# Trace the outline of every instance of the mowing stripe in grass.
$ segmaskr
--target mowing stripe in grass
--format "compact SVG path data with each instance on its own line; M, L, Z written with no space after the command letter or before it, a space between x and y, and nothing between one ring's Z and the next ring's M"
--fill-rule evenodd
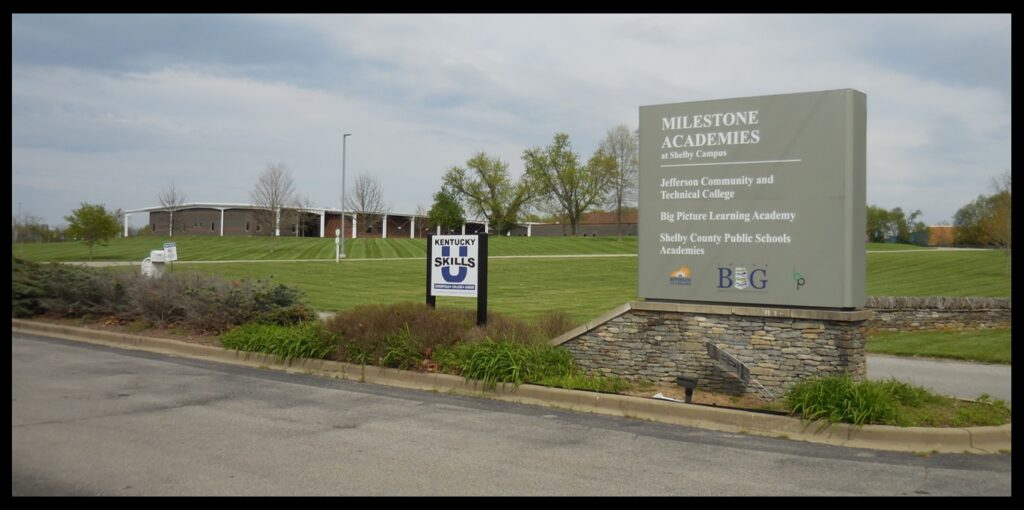
M904 253L897 257L886 254L867 254L867 294L875 296L963 296L1008 297L1010 293L1010 278L1005 273L1005 255L998 251L981 251L959 252L946 251L935 253Z
M178 236L171 239L156 235L111 240L108 246L95 246L94 260L142 261L151 250L162 249L163 242L172 241L177 244L179 261L252 259L253 260L334 259L335 244L333 238L253 237ZM490 246L491 254L496 256L507 255L636 254L636 238L537 238L493 236ZM391 238L387 239L359 238L345 241L345 258L396 258L425 256L426 251L426 239ZM21 244L12 247L12 254L25 259L37 261L88 261L87 247L79 242Z

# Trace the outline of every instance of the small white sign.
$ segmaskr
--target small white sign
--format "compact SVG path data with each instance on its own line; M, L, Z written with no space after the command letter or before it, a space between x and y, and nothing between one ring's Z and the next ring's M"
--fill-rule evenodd
M164 243L165 261L169 262L177 260L176 243L172 242L167 242L169 243Z
M436 296L478 297L479 242L479 235L446 235L432 237L430 250L431 264L431 282L430 295Z

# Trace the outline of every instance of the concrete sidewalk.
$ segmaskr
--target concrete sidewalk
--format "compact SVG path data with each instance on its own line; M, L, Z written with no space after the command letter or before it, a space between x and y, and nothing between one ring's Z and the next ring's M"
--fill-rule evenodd
M790 417L611 394L559 389L530 385L515 387L504 385L494 389L485 389L480 382L445 374L413 372L323 360L295 360L288 364L272 355L242 352L166 339L99 331L12 318L12 330L95 344L290 372L431 391L456 393L519 403L640 419L734 433L744 433L852 447L898 451L964 453L997 453L1011 450L1011 424L995 427L945 428L898 427L871 425L857 427L844 424L835 424L823 427L818 423L806 423Z

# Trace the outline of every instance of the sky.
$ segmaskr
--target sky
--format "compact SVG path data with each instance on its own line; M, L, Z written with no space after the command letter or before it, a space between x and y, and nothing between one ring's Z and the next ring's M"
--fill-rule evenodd
M459 15L237 15L12 15L12 214L30 214L53 226L84 202L129 210L159 205L158 194L173 183L192 202L247 203L258 176L270 164L284 164L294 178L297 192L321 207L339 208L343 167L349 191L357 176L368 173L381 183L385 202L401 214L429 208L446 172L482 151L507 163L514 178L524 173L523 150L550 144L556 132L567 133L582 162L587 160L610 130L620 124L637 129L639 106L849 88L867 95L867 204L920 212L925 223L952 222L955 211L981 194L992 194L991 180L1011 168L1011 15L664 15ZM146 214L136 214L129 224L145 225Z

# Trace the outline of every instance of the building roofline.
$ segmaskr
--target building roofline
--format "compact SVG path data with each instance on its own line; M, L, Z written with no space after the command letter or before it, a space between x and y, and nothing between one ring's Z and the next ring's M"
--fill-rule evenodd
M203 202L193 202L180 205L175 210L199 208L218 209L261 209L255 205L250 203L225 203ZM169 209L164 206L154 206L135 209L127 209L122 212L132 214L137 213L165 211ZM321 212L336 214L340 210L327 207L309 207L308 211L317 213ZM421 215L398 212L384 212L390 216L402 216L409 217L426 218L426 215ZM469 218L465 218L467 223L477 223L482 224L487 223L483 220ZM350 209L345 212L346 216L355 213L362 213L362 211L355 211Z

